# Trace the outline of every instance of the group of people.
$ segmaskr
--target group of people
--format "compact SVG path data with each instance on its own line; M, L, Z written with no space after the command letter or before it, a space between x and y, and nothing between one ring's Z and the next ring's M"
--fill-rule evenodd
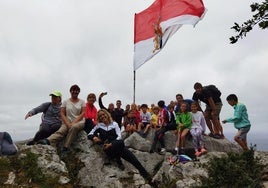
M184 149L186 136L190 133L193 138L193 142L196 156L206 153L205 144L203 139L203 135L207 126L210 131L209 136L218 139L224 138L223 131L219 117L222 106L221 95L220 91L214 85L204 86L199 83L195 83L194 87L195 91L193 95L192 99L184 99L181 94L176 94L176 102L173 102L166 106L163 100L158 101L157 105L151 105L150 109L146 103L139 106L135 104L127 105L125 110L121 108L121 100L116 100L116 108L112 102L106 108L103 104L102 99L108 93L101 93L98 98L100 110L97 110L94 104L97 99L94 93L88 94L86 102L78 97L80 90L79 85L72 85L70 88L70 97L62 102L62 94L58 91L50 92L51 102L44 103L28 112L25 117L25 119L42 112L42 120L38 131L32 140L27 143L27 145L40 144L45 144L55 146L62 140L65 139L61 152L63 156L69 152L72 143L77 138L78 132L83 130L88 134L88 138L97 144L101 144L108 158L115 158L119 168L124 170L124 166L120 158L122 158L134 165L139 171L142 176L152 184L153 180L135 156L125 146L122 138L121 133L125 132L129 135L137 131L141 136L146 137L150 128L154 129L154 138L150 149L150 153L155 151L157 142L160 142L161 148L160 154L165 152L164 133L173 129L177 135L177 139L175 144L175 150ZM231 94L226 98L229 104L234 107L234 116L230 118L223 120L222 123L233 122L238 131L234 139L244 150L248 149L246 137L251 125L247 113L246 106L238 102L236 94ZM204 102L207 105L204 111L200 106L200 102Z

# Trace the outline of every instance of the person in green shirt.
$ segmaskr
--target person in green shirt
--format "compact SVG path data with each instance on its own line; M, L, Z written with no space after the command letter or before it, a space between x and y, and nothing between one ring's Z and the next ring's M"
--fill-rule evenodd
M183 102L180 107L180 111L176 114L176 121L178 134L177 141L176 139L175 151L178 151L179 146L182 150L183 150L185 146L186 142L186 137L190 130L192 125L192 119L191 114L187 109L187 103L185 102Z
M249 122L248 116L247 109L245 105L239 102L237 96L234 94L230 94L226 99L229 105L230 104L234 109L234 116L230 118L223 120L222 123L234 123L234 127L239 130L238 131L234 138L234 140L244 149L242 150L247 150L249 149L247 145L247 133L249 132L251 125L250 120Z

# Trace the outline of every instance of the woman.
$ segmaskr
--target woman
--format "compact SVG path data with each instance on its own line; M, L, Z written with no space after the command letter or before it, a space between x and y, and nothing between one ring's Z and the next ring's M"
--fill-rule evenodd
M94 93L90 93L87 98L87 100L85 112L85 124L84 131L88 134L96 124L97 116L97 110L95 106L94 105L94 104L96 100L96 95Z
M40 140L38 143L42 144L53 145L55 146L57 143L65 138L65 142L63 147L62 150L62 157L64 157L69 151L70 146L75 139L77 138L78 132L84 128L85 123L84 119L85 107L85 101L79 98L78 99L79 92L80 94L80 89L78 85L73 85L70 89L71 98L68 99L63 102L61 109L61 115L63 123L58 131L53 134L46 139Z
M115 158L118 165L121 170L124 170L124 166L121 160L121 158L122 158L129 162L138 169L138 170L143 177L147 180L150 185L154 185L155 184L148 172L145 169L138 160L133 153L126 148L122 139L121 138L121 134L120 129L117 123L113 121L111 116L109 112L104 109L102 109L98 111L97 118L98 123L91 131L88 136L88 138L94 142L94 143L103 145L103 149L106 154L109 158Z
M26 143L28 145L32 145L36 143L37 141L48 137L58 130L61 126L62 122L60 111L62 103L61 104L61 100L62 94L58 91L54 91L50 93L51 98L51 102L46 102L35 108L34 108L26 114L25 119L26 121L26 119L35 115L42 112L42 117L41 119L42 121L39 127L39 129L32 140Z

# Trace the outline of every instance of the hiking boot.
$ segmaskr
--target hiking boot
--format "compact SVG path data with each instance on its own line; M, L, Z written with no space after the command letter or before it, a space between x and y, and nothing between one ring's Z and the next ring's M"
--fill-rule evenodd
M41 139L43 140L39 140L37 143L37 144L46 145L50 145L50 143L48 139Z
M154 153L154 151L155 150L151 149L150 148L149 153Z
M207 152L208 151L204 148L202 148L200 152L202 153L200 154L206 154Z
M120 158L118 159L116 159L117 164L119 169L121 169L123 172L125 169L125 167Z

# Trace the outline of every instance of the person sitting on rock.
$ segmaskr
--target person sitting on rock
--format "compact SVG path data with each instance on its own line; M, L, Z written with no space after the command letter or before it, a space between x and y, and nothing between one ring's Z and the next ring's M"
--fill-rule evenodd
M176 114L176 121L178 133L177 131L177 138L175 146L175 151L179 151L180 147L181 148L182 152L185 147L186 143L186 137L190 130L192 125L192 118L190 112L188 112L187 107L187 103L185 102L183 102L180 107L180 111Z
M51 102L46 102L31 110L26 114L25 119L25 120L39 113L42 113L41 123L38 130L33 139L27 142L26 145L32 145L36 143L37 141L48 137L59 129L62 123L62 120L60 112L61 106L62 105L61 100L62 94L58 91L54 91L49 94L51 97Z
M80 92L80 88L78 85L75 85L71 86L70 91L71 97L63 102L61 109L61 115L63 122L63 123L58 131L57 131L46 139L40 140L37 143L39 144L57 146L55 145L64 139L65 139L65 141L62 149L61 152L62 157L64 157L69 153L70 149L70 147L73 142L77 137L79 131L83 130L85 125L84 115L86 106L85 101L79 98L78 97L78 96Z
M207 126L206 123L204 116L202 112L197 110L198 108L197 102L193 102L191 105L191 113L190 111L192 118L192 125L190 131L191 135L192 135L196 158L203 154L207 153L207 151L205 148L203 136L204 132L205 134L206 126Z
M151 176L142 165L133 153L126 147L125 146L124 142L121 137L121 133L120 129L118 125L112 118L110 114L107 110L103 109L102 109L98 111L97 115L97 119L98 123L91 131L88 135L88 139L92 140L94 143L99 144L103 146L103 149L109 159L115 159L120 169L124 171L125 167L122 162L121 158L125 159L127 161L137 168L142 177L147 180L149 184L153 185L155 183L154 182Z

